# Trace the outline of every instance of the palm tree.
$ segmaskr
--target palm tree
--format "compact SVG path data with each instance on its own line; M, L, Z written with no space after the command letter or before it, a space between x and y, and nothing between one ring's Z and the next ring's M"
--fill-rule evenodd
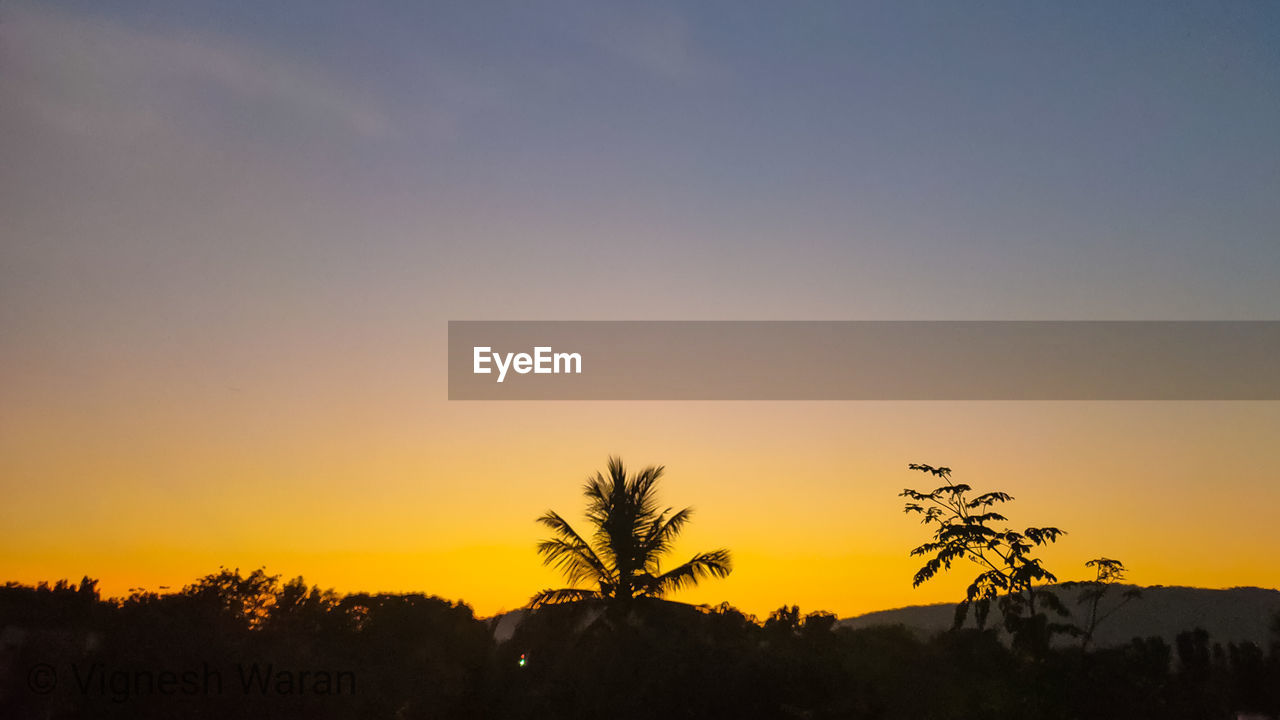
M692 516L692 507L672 513L672 508L660 509L656 495L656 485L665 470L662 466L650 466L629 477L620 458L609 457L607 477L598 472L585 483L584 494L588 500L586 517L596 530L586 540L558 513L550 510L536 521L552 530L555 536L539 543L538 550L545 564L561 570L571 587L543 590L532 598L530 606L596 599L623 604L637 597L660 597L669 592L693 586L707 576L726 577L731 571L731 554L725 549L696 554L688 561L666 572L661 572L660 561ZM578 587L582 583L593 587Z

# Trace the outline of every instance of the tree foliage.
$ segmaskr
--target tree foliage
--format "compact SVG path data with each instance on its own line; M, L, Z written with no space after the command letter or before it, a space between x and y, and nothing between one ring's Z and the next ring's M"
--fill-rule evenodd
M925 473L945 483L928 492L906 489L899 495L908 499L904 508L905 513L920 515L922 524L933 527L933 538L913 549L911 556L928 558L912 579L916 588L963 559L978 564L980 571L967 588L965 599L957 607L953 626L960 628L971 610L978 625L984 628L993 604L999 609L1005 627L1019 643L1035 653L1043 653L1051 633L1069 631L1069 625L1049 622L1046 610L1064 617L1068 612L1055 595L1038 587L1058 580L1034 554L1036 549L1053 543L1065 532L1055 527L1028 527L1018 532L1005 525L1009 520L998 511L1013 498L1005 492L995 491L978 494L967 484L952 482L950 468L910 463L909 469Z
M1104 609L1103 600L1117 586L1124 582L1126 569L1120 560L1102 557L1086 561L1086 567L1095 569L1095 579L1086 581L1071 581L1063 584L1063 588L1079 590L1076 603L1088 609L1084 625L1079 627L1082 648L1087 650L1094 637L1098 627L1128 602L1141 597L1141 590L1137 588L1127 588L1122 591L1118 602L1109 608Z
M656 489L665 467L652 465L629 476L620 458L609 457L606 475L598 472L587 480L583 490L587 501L586 517L593 530L587 537L580 534L559 514L550 510L537 521L552 531L553 537L540 542L537 549L545 564L561 571L571 587L543 590L531 599L531 606L596 599L622 604L636 597L661 597L678 590L692 587L707 577L726 577L732 569L731 556L726 548L696 554L686 562L664 571L661 562L692 517L692 508L677 510L659 505Z

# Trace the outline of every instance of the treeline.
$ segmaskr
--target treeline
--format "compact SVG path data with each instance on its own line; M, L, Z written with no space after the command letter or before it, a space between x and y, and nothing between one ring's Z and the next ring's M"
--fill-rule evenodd
M724 605L709 609L642 597L624 604L589 601L546 606L527 614L510 637L500 642L466 604L420 595L338 594L264 573L221 570L171 594L137 592L125 599L102 599L94 581L0 588L0 717L9 718L612 718L1227 718L1241 712L1280 717L1280 617L1268 646L1216 643L1205 632L1189 629L1170 644L1158 638L1136 638L1123 646L1085 649L1073 644L1034 654L1021 652L997 631L964 629L921 638L902 627L840 628L833 615L782 608L763 621Z

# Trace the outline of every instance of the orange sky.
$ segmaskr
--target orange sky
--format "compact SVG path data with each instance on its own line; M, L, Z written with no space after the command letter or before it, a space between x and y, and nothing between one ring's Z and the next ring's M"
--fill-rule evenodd
M219 566L258 567L343 590L421 591L468 600L480 615L517 607L536 590L557 583L554 574L540 567L532 546L542 535L532 520L548 507L577 518L580 482L614 451L632 463L666 463L665 499L698 508L680 552L726 546L736 553L734 575L678 596L690 602L729 602L760 616L785 602L850 614L908 604L955 599L967 579L962 565L949 578L912 591L910 548L924 537L923 528L901 512L900 488L930 484L904 466L910 461L950 464L959 480L1015 494L1009 515L1018 524L1055 524L1070 532L1046 557L1062 579L1084 577L1083 561L1101 554L1124 560L1139 584L1275 585L1277 544L1265 530L1280 494L1277 473L1266 461L1280 413L1276 403L464 403L337 393L270 410L238 394L220 391L225 401L98 408L116 422L94 417L94 408L27 410L25 424L7 423L0 455L10 488L4 514L0 559L6 578L29 582L90 574L112 595L134 587L179 586ZM305 408L313 402L340 404L345 412L321 417Z

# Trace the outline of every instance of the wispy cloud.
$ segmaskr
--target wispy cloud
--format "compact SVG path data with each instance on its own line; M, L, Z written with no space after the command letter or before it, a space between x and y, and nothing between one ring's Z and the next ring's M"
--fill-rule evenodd
M158 134L185 135L215 126L228 107L260 117L313 129L344 131L362 137L381 137L391 132L391 121L377 105L352 88L292 58L209 34L146 31L109 21L23 6L8 7L2 24L4 73L0 74L0 104L15 111L33 114L37 121L64 132L96 140L131 139Z
M687 81L703 78L712 70L712 64L695 43L692 27L685 17L670 11L637 9L625 11L618 10L603 14L597 9L591 12L594 21L589 31L590 41L606 54L640 70L666 80Z

